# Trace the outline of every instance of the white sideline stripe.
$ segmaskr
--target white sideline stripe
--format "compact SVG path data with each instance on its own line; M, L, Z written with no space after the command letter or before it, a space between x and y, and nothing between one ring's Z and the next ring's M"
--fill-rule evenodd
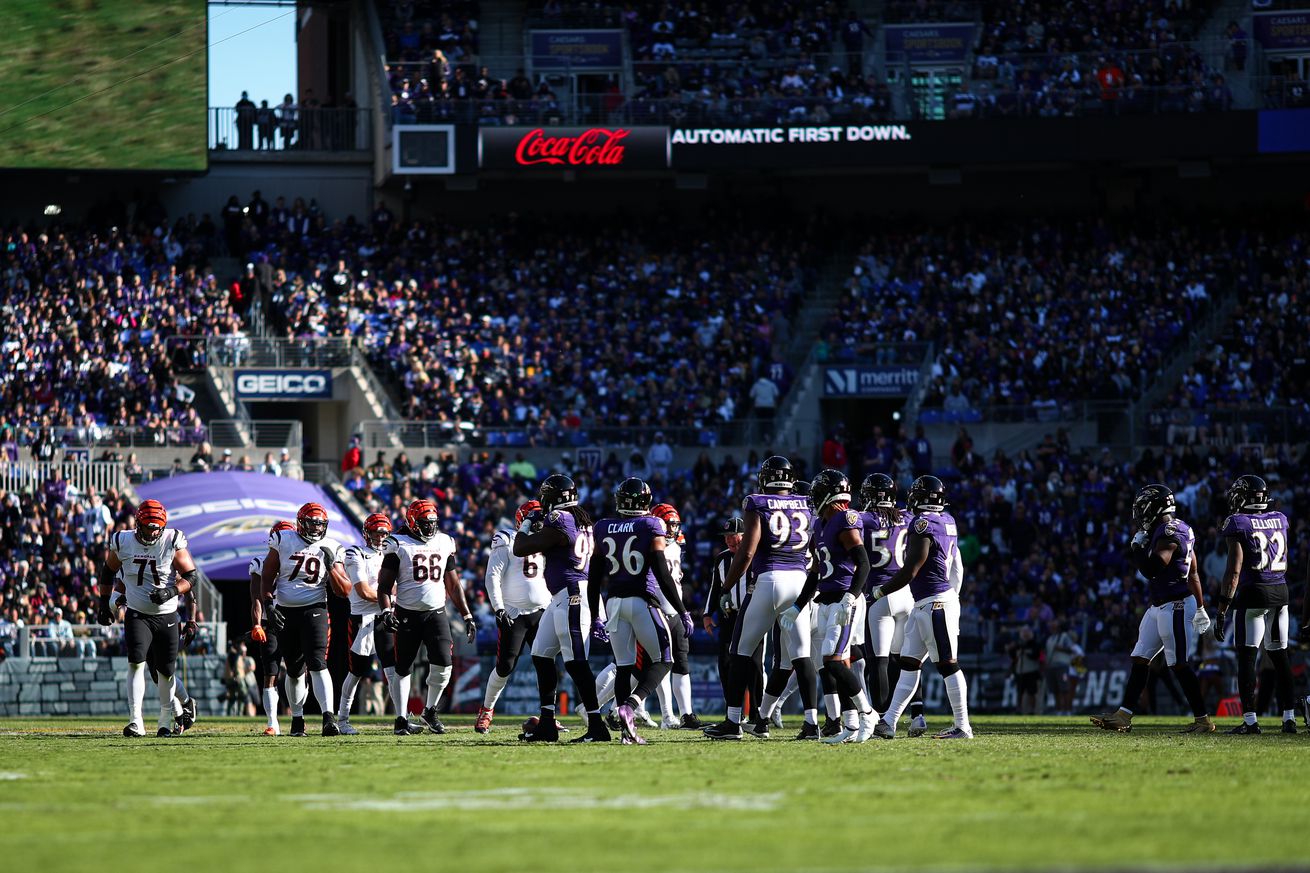
M551 809L595 809L710 808L767 812L777 808L783 799L783 794L738 795L695 793L657 795L631 794L591 796L574 789L512 787L497 789L445 792L402 792L388 796L366 797L314 794L287 796L287 800L303 803L310 810L349 810L391 812L447 810L527 809L545 806Z
M0 771L0 781L12 781L27 778L27 774L13 771Z

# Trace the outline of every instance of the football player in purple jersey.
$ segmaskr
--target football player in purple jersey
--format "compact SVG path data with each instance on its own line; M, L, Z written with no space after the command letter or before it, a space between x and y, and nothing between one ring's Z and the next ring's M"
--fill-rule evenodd
M1121 707L1117 711L1091 718L1093 724L1104 729L1122 732L1130 732L1133 711L1148 680L1150 661L1163 650L1166 663L1173 671L1193 712L1194 722L1184 729L1183 733L1212 733L1215 728L1208 715L1198 679L1188 661L1189 633L1195 637L1205 633L1211 622L1205 610L1199 574L1194 557L1195 536L1190 526L1176 517L1174 494L1165 485L1153 484L1140 489L1133 503L1133 532L1128 557L1146 579L1152 605L1142 617L1136 645L1132 652L1132 666Z
M1220 532L1227 544L1227 565L1217 598L1219 606L1214 635L1222 641L1227 614L1231 606L1235 613L1234 641L1238 660L1238 682L1244 722L1227 732L1236 735L1261 734L1256 711L1256 662L1261 645L1275 671L1277 698L1282 711L1283 733L1296 733L1292 673L1288 656L1289 597L1286 579L1289 525L1285 514L1270 509L1266 480L1256 475L1241 475L1232 484L1225 495L1230 513Z

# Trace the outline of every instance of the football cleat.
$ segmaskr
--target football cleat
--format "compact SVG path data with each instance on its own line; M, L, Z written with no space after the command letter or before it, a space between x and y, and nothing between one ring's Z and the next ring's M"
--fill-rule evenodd
M1297 727L1294 719L1287 719L1283 721L1281 732L1285 734L1297 734Z
M1258 735L1262 733L1258 723L1248 724L1244 722L1224 733L1231 735Z
M156 738L171 737L174 735L171 728L164 726L160 726L157 731Z
M1189 734L1193 733L1206 734L1215 732L1216 728L1208 716L1203 716L1194 720L1194 722L1186 726L1180 733Z
M523 732L519 735L519 739L526 742L556 742L560 739L557 724L553 718L546 720L535 718L530 719Z
M744 728L745 732L757 738L764 739L769 739L770 735L770 722L762 718L758 718L748 723Z
M1307 696L1302 702L1303 717L1305 722L1306 729L1310 732L1310 696Z
M867 713L861 713L859 717L859 728L856 736L854 740L855 743L863 743L874 737L876 726L880 721L876 712L871 711Z
M693 712L682 715L679 724L679 728L683 730L701 730L705 725Z
M816 740L820 739L820 732L817 724L813 724L804 722L801 730L794 739L799 740Z
M645 744L636 733L634 711L632 707L625 703L618 707L618 713L620 721L623 744Z
M833 745L853 742L858 733L858 729L849 728L845 726L841 726L837 733L827 736L822 737L822 742Z
M348 718L343 719L339 719L337 725L340 735L351 736L358 735L359 731L352 726Z
M267 726L262 734L267 737L275 737L280 735L280 729L276 726Z
M973 739L973 734L971 730L954 726L932 736L935 739L943 740L964 739Z
M726 719L722 722L705 728L703 732L706 737L712 740L741 740L743 735L742 726L738 723Z
M406 716L398 716L395 720L393 726L393 734L397 736L412 736L420 734L424 731L424 727L419 724L414 724L410 722Z
M924 716L920 715L912 718L910 721L907 733L908 737L914 738L923 736L927 732L928 728L926 720Z
M1090 720L1093 725L1106 730L1126 733L1131 731L1132 716L1120 709L1113 712L1091 717Z
M123 728L123 736L129 738L138 738L144 736L144 730L135 723L130 723Z
M494 715L494 710L484 707L479 707L478 715L474 727L475 732L482 734L488 734Z
M582 736L572 739L570 743L610 742L612 737L602 718L597 714L589 717L588 722L588 729Z
M198 707L195 698L188 698L183 704L183 717L190 719L185 728L188 729L194 725L198 718Z
M617 712L617 707L613 707L606 715L605 718L608 728L613 731L621 731L621 722L619 719Z
M837 735L843 729L840 720L828 717L820 731L820 736L825 738Z
M305 721L303 716L293 716L290 736L295 737L303 737L307 736L305 728Z
M445 734L446 730L439 718L436 706L432 705L425 708L420 716L422 721L433 734Z
M781 710L782 708L780 703L774 710L770 717L769 722L774 728L781 729L784 727Z
M874 727L873 736L880 739L891 740L895 738L895 729L884 720L879 719Z
M326 737L331 736L338 736L341 732L338 723L336 713L322 713L322 724L321 735Z
M672 717L662 718L659 728L661 730L675 730L680 729L680 722Z
M658 731L659 727L644 709L640 708L633 709L633 715L635 722L645 728Z

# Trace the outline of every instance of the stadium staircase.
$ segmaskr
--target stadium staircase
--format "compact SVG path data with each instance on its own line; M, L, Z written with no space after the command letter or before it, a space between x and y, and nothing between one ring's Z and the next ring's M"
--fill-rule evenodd
M1258 107L1256 90L1253 86L1252 77L1255 62L1254 41L1250 36L1252 29L1250 0L1224 0L1198 34L1198 41L1206 47L1203 53L1206 61L1211 67L1224 71L1226 80L1233 96L1233 107L1241 109L1249 109ZM1226 68L1225 60L1229 42L1224 31L1229 21L1237 21L1248 33L1248 54L1245 72Z
M525 38L524 22L525 16L525 0L483 0L479 20L479 54L481 61L489 67L493 76L507 80L513 77L519 67L524 66Z

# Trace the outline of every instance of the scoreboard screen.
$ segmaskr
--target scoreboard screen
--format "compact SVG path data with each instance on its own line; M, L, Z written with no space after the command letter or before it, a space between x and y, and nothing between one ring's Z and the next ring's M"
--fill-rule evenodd
M204 171L207 166L207 27L206 0L69 0L5 0L0 3L0 28L6 49L0 53L0 168L96 170Z

